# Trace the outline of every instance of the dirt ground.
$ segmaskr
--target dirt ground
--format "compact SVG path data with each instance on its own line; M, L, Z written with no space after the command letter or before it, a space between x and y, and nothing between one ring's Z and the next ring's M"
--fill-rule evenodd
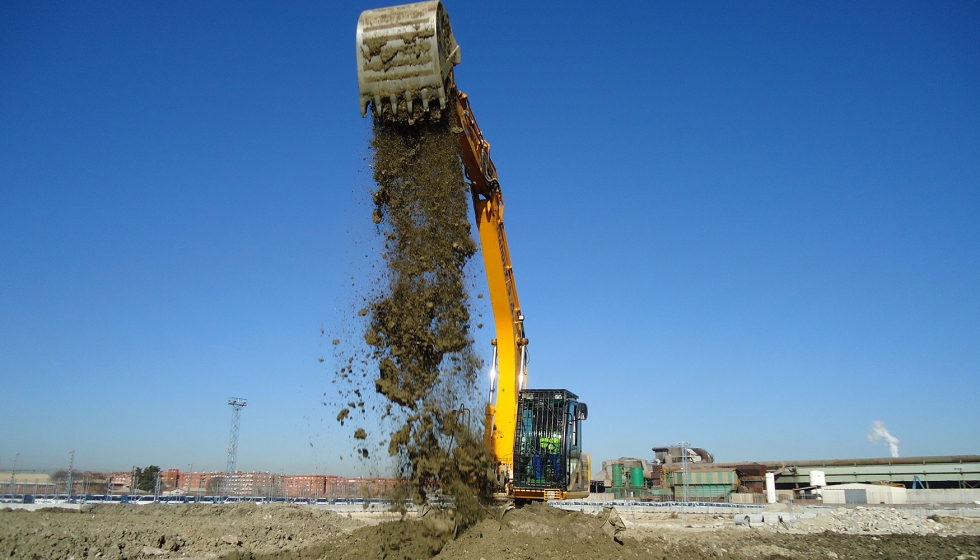
M394 514L339 514L300 506L239 504L232 506L181 505L88 506L79 511L45 509L35 512L0 510L0 557L40 559L124 558L253 559L380 559L427 558L450 559L634 558L683 560L709 558L835 559L894 558L966 560L980 556L980 520L953 518L933 519L929 534L849 534L830 529L785 526L735 526L731 516L695 515L622 515L622 521L601 513L595 516L538 505L490 512L490 517L453 538L454 526L451 516L434 514L399 522Z

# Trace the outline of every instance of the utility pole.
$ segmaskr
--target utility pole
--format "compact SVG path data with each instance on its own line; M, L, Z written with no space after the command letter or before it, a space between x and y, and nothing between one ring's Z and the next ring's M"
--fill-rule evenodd
M75 449L70 452L70 461L68 473L68 493L67 491L69 502L70 502L72 497L73 489L73 466L75 453Z
M246 399L234 397L230 397L227 404L232 407L232 419L224 484L226 493L230 493L232 477L236 469L239 428L241 409L247 405Z
M11 473L9 494L15 494L15 476L17 467L17 463L19 458L19 452L15 456Z

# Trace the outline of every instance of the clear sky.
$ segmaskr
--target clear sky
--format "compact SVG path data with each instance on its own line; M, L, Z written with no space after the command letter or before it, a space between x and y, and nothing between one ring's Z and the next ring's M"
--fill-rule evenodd
M886 445L865 438L873 421L884 420L905 455L980 454L980 4L976 2L446 2L463 58L456 75L491 143L507 204L506 225L530 342L532 387L568 387L591 406L584 438L595 462L623 456L651 457L650 447L688 440L724 461L888 456ZM7 2L0 3L0 469L48 469L65 468L72 448L79 469L119 469L156 464L164 468L224 469L231 413L226 398L245 397L237 465L244 470L357 474L370 467L346 458L351 442L322 401L333 374L330 337L344 329L353 293L370 278L371 225L366 161L370 124L359 116L354 55L356 17L374 2ZM489 331L478 337L480 352L489 358Z

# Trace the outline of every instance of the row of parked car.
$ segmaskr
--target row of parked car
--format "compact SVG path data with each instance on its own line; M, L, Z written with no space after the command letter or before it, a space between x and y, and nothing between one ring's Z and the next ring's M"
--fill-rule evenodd
M263 497L168 495L155 496L149 495L126 495L122 494L102 495L71 495L63 494L57 495L5 494L0 496L0 503L37 503L124 504L134 504L139 505L153 503L176 504L198 503L207 504L223 504L245 502L251 502L259 505L270 503L291 503L307 505L375 505L386 504L390 501L376 498L305 498Z
M711 507L740 509L764 508L764 505L720 502L691 502L675 501L655 502L651 501L619 500L603 502L593 501L578 501L566 500L552 502L552 505L561 506L590 506L601 507L607 505L623 508L624 507L668 508L679 507Z
M35 496L30 494L4 494L0 496L0 503L35 503Z

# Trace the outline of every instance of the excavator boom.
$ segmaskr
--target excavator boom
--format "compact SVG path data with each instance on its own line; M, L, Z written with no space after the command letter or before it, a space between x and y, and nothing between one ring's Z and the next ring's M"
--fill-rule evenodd
M518 391L526 385L526 346L528 342L524 330L524 318L520 307L503 219L504 203L496 170L489 154L490 145L484 138L470 107L467 95L460 92L456 97L456 110L460 125L458 135L461 147L461 156L467 176L471 182L471 191L478 234L484 259L496 332L494 341L495 361L491 369L496 372L496 403L487 403L485 443L493 450L498 461L506 471L512 470L516 422L509 420L517 417Z

